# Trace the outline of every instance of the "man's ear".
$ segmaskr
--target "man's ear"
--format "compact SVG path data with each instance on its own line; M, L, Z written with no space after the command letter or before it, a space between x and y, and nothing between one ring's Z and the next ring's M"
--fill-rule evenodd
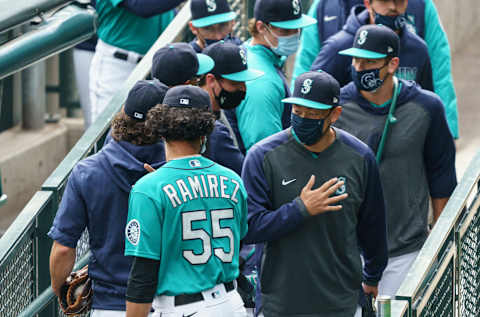
M259 34L263 34L262 35L266 33L267 31L265 23L262 21L257 20L255 26L256 24L256 28Z
M198 35L198 31L196 27L195 28L190 20L188 23L188 25L192 33L196 36Z
M331 122L332 124L336 122L339 118L342 112L342 109L344 109L340 106L336 106L336 107L332 109L331 120Z
M400 60L399 57L395 57L391 59L388 65L388 71L390 74L394 74L397 70L398 69Z

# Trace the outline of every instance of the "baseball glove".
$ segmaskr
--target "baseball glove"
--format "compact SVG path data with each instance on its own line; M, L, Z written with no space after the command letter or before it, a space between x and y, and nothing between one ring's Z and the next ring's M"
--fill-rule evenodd
M63 313L68 316L75 316L86 312L90 309L93 291L92 290L92 284L88 274L88 265L81 269L72 273L67 278L64 285L62 286L58 300Z

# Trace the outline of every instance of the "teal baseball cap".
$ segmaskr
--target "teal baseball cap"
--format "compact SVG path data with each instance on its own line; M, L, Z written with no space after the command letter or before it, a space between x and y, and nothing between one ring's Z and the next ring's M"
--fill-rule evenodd
M327 73L322 71L310 71L304 73L297 77L295 81L294 91L292 97L286 98L281 101L284 103L289 103L315 109L330 109L339 105L340 93L340 86L338 82L334 77Z
M302 9L301 0L257 0L255 4L254 13L255 19L268 23L276 27L286 29L294 29L303 28L315 24L317 20L309 16L302 13Z
M383 25L368 24L361 27L357 30L353 43L353 47L339 52L340 55L352 56L352 57L372 59L380 59L388 57L395 57L399 56L400 41L398 35L391 29Z
M222 40L209 46L202 52L211 58L212 58L215 64L214 68L209 72L215 75L234 81L242 82L254 80L264 75L264 72L249 68L247 64L247 53L244 48L235 44L230 42L226 42Z
M236 13L232 11L227 1L228 0L191 0L190 6L192 17L192 26L199 28L205 27L216 24L230 21L235 19L237 15Z

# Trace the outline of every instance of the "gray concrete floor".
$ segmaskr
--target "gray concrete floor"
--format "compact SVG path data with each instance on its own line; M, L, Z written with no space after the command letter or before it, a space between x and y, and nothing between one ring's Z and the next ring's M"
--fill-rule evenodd
M460 180L472 159L480 149L480 51L480 44L475 39L480 38L480 32L473 36L468 46L456 52L452 59L453 74L458 101L460 136L456 143L457 147L457 155L456 162L458 179Z

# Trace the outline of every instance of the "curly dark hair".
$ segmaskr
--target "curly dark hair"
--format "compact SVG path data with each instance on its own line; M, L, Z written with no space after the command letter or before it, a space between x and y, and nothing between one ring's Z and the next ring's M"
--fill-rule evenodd
M158 105L151 109L150 109L147 115L147 125L150 130L162 137L167 141L178 141L182 140L187 141L194 141L198 139L202 136L207 136L213 131L215 120L214 114L209 109L187 108L172 107L165 105Z
M119 113L117 113L112 122L111 134L114 140L119 141L126 141L136 145L149 145L154 144L160 141L160 137L156 134L146 125L146 121L139 121L127 115L122 109Z

